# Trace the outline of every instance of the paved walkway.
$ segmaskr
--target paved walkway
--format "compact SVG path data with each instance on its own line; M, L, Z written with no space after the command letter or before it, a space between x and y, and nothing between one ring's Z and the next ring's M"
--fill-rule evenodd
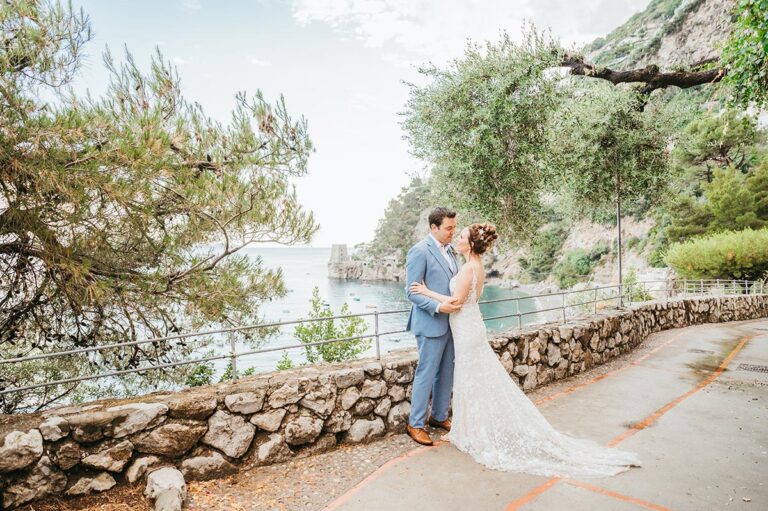
M768 320L699 326L655 334L653 348L600 376L558 388L535 400L549 421L561 431L639 453L645 465L610 478L577 480L550 478L487 470L446 442L434 447L418 447L388 462L324 508L328 511L417 509L421 511L442 510L629 510L633 509L676 510L722 509L727 508L768 509L768 373L750 371L744 364L768 366Z

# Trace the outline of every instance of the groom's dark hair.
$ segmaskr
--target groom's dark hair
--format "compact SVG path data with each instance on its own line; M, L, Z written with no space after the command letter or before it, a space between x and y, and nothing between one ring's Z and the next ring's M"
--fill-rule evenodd
M456 212L444 207L438 207L431 212L429 216L429 223L430 229L433 224L439 228L445 218L456 218Z

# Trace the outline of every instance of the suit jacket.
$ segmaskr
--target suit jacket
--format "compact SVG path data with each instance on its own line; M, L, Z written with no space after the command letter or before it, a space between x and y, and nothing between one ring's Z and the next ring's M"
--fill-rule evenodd
M442 313L436 313L438 302L431 298L418 294L411 293L409 288L412 283L424 281L427 287L431 290L447 296L451 295L449 284L451 279L458 272L458 263L452 251L449 255L453 260L456 271L452 271L440 248L431 235L415 245L408 252L406 262L406 295L413 304L408 320L406 329L419 336L430 337L441 337L449 330L448 314Z

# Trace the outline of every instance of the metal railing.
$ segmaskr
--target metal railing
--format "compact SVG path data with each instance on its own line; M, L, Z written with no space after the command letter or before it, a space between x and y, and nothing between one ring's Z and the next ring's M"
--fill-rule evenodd
M560 321L564 324L569 318L569 310L576 310L581 314L588 312L596 313L607 304L615 303L616 307L652 299L662 299L666 301L676 297L689 298L693 296L719 296L737 294L765 294L764 282L744 280L656 280L600 286L534 295L486 300L478 302L482 305L515 302L514 312L484 318L485 322L516 317L518 330L523 327L523 317L544 313L544 322ZM381 332L380 321L381 316L410 313L411 308L404 309L294 320L193 332L56 352L31 355L0 360L0 366L54 358L67 357L125 347L178 340L217 334L242 332L322 321L332 321L349 318L373 318L373 333L343 338L338 338L308 343L300 343L238 352L234 338L230 338L229 353L162 364L158 364L33 384L11 388L0 388L0 395L46 387L162 369L226 359L230 360L233 382L238 379L237 358L278 351L369 339L374 339L376 358L381 359L381 337L407 333L405 329ZM535 300L542 304L559 300L559 305L521 311L520 302L525 300ZM591 294L591 300L570 303L568 298L583 293ZM529 321L526 325L537 324Z

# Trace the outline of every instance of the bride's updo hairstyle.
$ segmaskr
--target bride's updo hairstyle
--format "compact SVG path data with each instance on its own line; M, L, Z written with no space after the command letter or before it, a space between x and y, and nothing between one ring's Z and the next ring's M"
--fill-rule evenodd
M476 254L481 255L491 248L492 244L498 237L495 226L487 223L485 224L475 223L469 226L469 234L468 239L471 251Z

